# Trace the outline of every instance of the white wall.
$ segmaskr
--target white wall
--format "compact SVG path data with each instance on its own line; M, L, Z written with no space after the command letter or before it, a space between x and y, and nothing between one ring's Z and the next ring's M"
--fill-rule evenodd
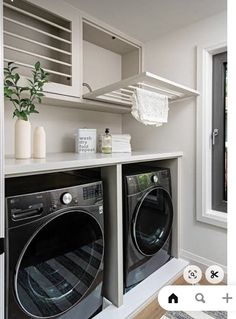
M98 89L105 86L110 84L121 80L121 55L118 54L83 40L83 82L87 83L91 86L92 90ZM88 92L87 88L84 88L84 93Z
M98 133L102 133L106 127L109 127L113 133L121 133L121 115L101 112L88 111L45 105L41 105L37 108L40 113L32 115L30 120L32 125L32 131L37 126L44 126L47 136L47 152L74 152L74 136L77 128L96 128ZM5 151L7 155L14 153L14 127L15 119L12 119L12 106L8 101L5 105Z
M194 99L177 103L170 105L169 118L168 124L158 128L147 127L134 120L130 114L123 117L123 132L132 134L132 143L133 149L138 150L144 149L158 152L179 150L184 152L182 171L183 171L182 178L182 246L183 253L191 254L192 257L207 263L212 261L226 266L226 231L222 229L202 223L196 222L195 200L196 202L196 189L195 185L196 171L196 104ZM209 45L221 42L226 41L226 12L220 14L198 22L180 30L173 32L145 44L145 70L155 73L159 75L196 89L196 45Z

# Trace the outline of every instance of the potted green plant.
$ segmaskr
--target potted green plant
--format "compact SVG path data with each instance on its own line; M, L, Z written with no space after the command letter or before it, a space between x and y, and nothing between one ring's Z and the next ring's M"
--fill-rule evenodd
M36 109L35 103L41 103L43 95L43 90L44 84L48 82L49 73L45 72L38 61L34 64L34 69L32 69L32 79L27 79L28 86L20 86L21 77L17 71L18 67L13 62L9 62L4 69L4 95L12 104L14 108L13 114L13 118L16 117L17 119L15 125L15 157L20 159L31 158L31 124L29 120L30 115L35 113L39 113Z

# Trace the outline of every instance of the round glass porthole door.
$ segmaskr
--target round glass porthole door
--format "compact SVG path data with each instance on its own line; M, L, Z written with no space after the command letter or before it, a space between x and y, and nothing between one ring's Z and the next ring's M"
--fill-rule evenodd
M97 221L90 215L81 211L70 211L58 216L43 226L29 242L18 263L15 279L15 283L16 295L19 303L23 309L30 317L41 318L57 316L69 309L80 300L94 281L99 271L103 257L104 244L102 231Z
M171 198L168 192L162 188L158 187L151 190L145 194L138 205L134 216L133 223L133 236L135 244L140 253L144 255L149 256L153 255L159 251L163 246L167 239L171 231L172 224L173 218L173 208Z

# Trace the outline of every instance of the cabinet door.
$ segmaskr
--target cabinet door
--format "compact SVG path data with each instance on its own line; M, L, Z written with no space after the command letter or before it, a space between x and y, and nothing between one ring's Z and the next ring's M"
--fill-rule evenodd
M41 0L20 0L12 2L11 0L4 0L4 44L5 62L13 61L19 66L21 74L26 77L30 77L32 67L37 61L41 62L42 67L50 73L49 82L45 87L44 91L64 95L80 97L80 86L81 39L81 19L79 11L64 2L60 0L55 1Z

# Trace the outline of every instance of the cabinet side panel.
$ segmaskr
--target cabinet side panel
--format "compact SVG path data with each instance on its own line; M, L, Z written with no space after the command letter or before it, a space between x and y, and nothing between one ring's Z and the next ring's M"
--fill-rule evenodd
M123 55L122 56L122 79L125 79L132 76L139 74L140 71L141 73L140 60L140 49L136 49Z
M104 296L108 299L115 305L119 307L123 304L123 237L122 214L122 188L121 165L113 166L102 168L102 177L104 184L104 207L105 229L105 241L106 245L105 250L105 267L104 290Z

